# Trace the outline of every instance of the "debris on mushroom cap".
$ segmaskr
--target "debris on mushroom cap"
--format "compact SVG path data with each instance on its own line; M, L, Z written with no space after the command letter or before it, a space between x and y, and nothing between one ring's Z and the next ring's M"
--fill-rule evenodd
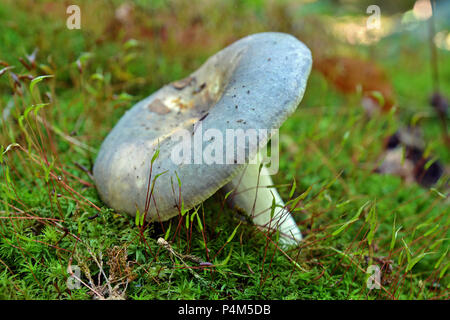
M151 111L160 114L166 114L170 112L170 110L160 99L156 99L152 101L148 106Z
M184 78L184 79L173 82L172 85L174 88L179 90L183 89L187 86L191 84L191 82L195 82L195 78L190 76L191 77Z
M147 219L166 220L179 214L182 199L185 209L189 209L208 198L245 168L245 163L195 163L196 152L190 152L191 163L176 164L171 158L171 153L179 142L171 138L187 129L193 137L212 128L224 136L227 129L276 129L294 112L303 97L312 62L311 54L308 48L293 36L281 33L261 33L246 37L232 44L208 59L199 69L186 78L163 87L127 111L103 142L94 166L94 177L98 192L103 201L114 209L135 215L137 209L141 212L147 212ZM243 148L246 162L255 155L258 147L247 142ZM258 141L260 146L265 145L272 135L268 133ZM212 142L209 138L199 142L204 151ZM233 145L233 151L238 153L237 146ZM154 184L152 192L147 191ZM228 146L226 141L223 150Z

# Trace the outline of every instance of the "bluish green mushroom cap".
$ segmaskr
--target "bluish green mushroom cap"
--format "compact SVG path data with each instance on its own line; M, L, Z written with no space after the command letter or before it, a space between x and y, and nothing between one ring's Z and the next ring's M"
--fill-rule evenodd
M100 196L105 203L117 211L135 215L136 211L143 212L147 210L147 219L164 221L179 214L182 199L185 209L190 209L208 198L245 168L245 163L205 164L194 164L195 151L191 153L191 163L174 163L172 156L173 148L181 143L171 138L183 129L196 134L200 127L203 133L209 129L216 129L226 138L226 129L277 129L295 110L303 97L312 62L310 50L301 42L291 35L280 33L260 33L248 36L232 44L208 59L200 68L185 79L167 85L138 103L127 111L103 142L94 166L94 179ZM256 146L246 141L244 145L246 162L254 156L260 146L265 145L270 138L270 130L268 135L260 138ZM202 150L206 149L213 141L202 141ZM158 148L160 153L151 165L151 160ZM154 181L153 193L149 192L149 179L151 175L150 190ZM230 141L224 141L223 154L226 155L226 145ZM237 143L233 154L240 151Z

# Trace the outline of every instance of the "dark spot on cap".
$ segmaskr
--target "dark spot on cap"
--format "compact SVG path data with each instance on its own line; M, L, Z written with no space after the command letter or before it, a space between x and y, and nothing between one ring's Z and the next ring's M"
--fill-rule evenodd
M195 94L199 93L206 87L206 83L202 83L197 89L195 89L193 93Z
M210 113L207 113L203 115L198 121L201 121L205 119L209 114Z

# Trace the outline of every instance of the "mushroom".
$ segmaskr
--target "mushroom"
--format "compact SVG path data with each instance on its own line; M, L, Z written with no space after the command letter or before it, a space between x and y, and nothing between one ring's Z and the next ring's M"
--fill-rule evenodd
M209 58L200 68L185 79L166 85L137 104L125 113L103 142L94 165L94 177L99 195L106 204L118 211L134 215L138 211L146 215L147 221L164 221L180 214L182 208L188 210L201 203L223 187L231 203L253 217L254 223L262 228L280 229L280 240L285 244L294 244L301 240L301 234L296 224L273 185L267 167L261 164L260 153L287 117L295 111L303 96L312 63L310 50L296 38L288 34L268 32L251 35L237 41ZM257 132L257 140L244 136L251 132ZM272 205L274 200L276 205L274 211Z

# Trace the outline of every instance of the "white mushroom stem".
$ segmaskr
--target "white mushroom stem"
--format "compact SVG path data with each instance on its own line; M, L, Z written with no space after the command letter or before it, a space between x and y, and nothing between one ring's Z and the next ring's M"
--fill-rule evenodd
M260 164L249 164L243 173L234 178L231 182L224 186L224 192L234 191L228 197L229 202L234 206L244 210L252 219L255 225L259 226L267 230L272 230L276 229L280 231L280 242L284 245L296 245L302 238L301 233L296 223L289 210L285 209L285 205L278 192L273 186L273 183L266 167L262 166L261 171L259 171ZM276 207L272 218L271 215L273 199L275 199Z

